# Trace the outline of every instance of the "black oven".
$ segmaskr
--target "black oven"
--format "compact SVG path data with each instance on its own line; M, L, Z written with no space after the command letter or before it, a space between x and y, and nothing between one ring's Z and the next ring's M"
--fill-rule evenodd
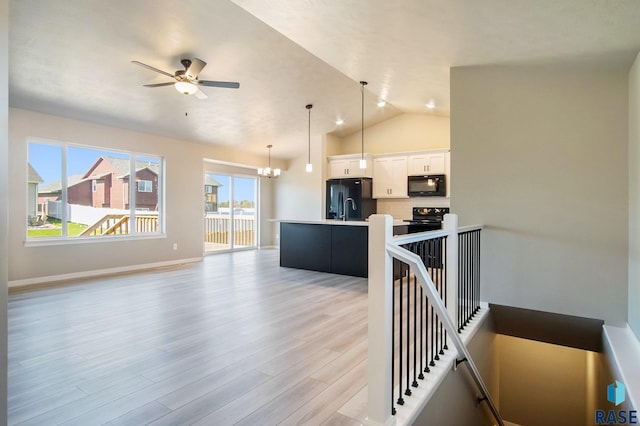
M408 196L446 196L446 176L442 174L440 175L432 175L410 176L408 178Z

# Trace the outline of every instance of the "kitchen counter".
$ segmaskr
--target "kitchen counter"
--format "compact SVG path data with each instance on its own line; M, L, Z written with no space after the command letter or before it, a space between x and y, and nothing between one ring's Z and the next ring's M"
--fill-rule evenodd
M346 221L330 219L312 220L293 220L273 219L269 219L270 222L276 222L280 223L284 222L289 223L310 224L329 225L338 225L361 226L368 226L369 222L365 221L350 220ZM402 220L393 220L393 226L406 225L406 223Z
M280 220L280 266L361 277L368 277L368 221L338 221L334 220L304 221L297 220L289 221Z

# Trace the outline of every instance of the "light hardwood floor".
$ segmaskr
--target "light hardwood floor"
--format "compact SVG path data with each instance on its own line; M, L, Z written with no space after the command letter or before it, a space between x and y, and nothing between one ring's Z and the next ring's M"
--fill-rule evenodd
M169 269L72 283L67 285L9 295L9 425L178 425L361 424L364 415L362 404L366 390L367 344L367 279L280 268L277 249L210 255L202 263Z

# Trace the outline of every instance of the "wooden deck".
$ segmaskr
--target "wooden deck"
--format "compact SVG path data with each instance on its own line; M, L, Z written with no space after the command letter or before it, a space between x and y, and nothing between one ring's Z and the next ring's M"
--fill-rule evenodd
M278 250L253 250L207 256L202 263L172 269L93 280L9 295L9 424L14 425L169 425L235 425L307 424L358 425L363 421L366 396L367 338L367 279L282 268L278 267Z

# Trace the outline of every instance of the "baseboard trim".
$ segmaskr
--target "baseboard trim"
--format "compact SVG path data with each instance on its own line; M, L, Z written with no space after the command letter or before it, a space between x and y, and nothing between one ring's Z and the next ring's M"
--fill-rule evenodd
M9 280L8 285L10 291L15 291L40 287L44 287L62 282L120 274L123 274L179 265L199 262L203 260L203 256L194 258L188 258L175 260L134 265L71 273L16 280Z

